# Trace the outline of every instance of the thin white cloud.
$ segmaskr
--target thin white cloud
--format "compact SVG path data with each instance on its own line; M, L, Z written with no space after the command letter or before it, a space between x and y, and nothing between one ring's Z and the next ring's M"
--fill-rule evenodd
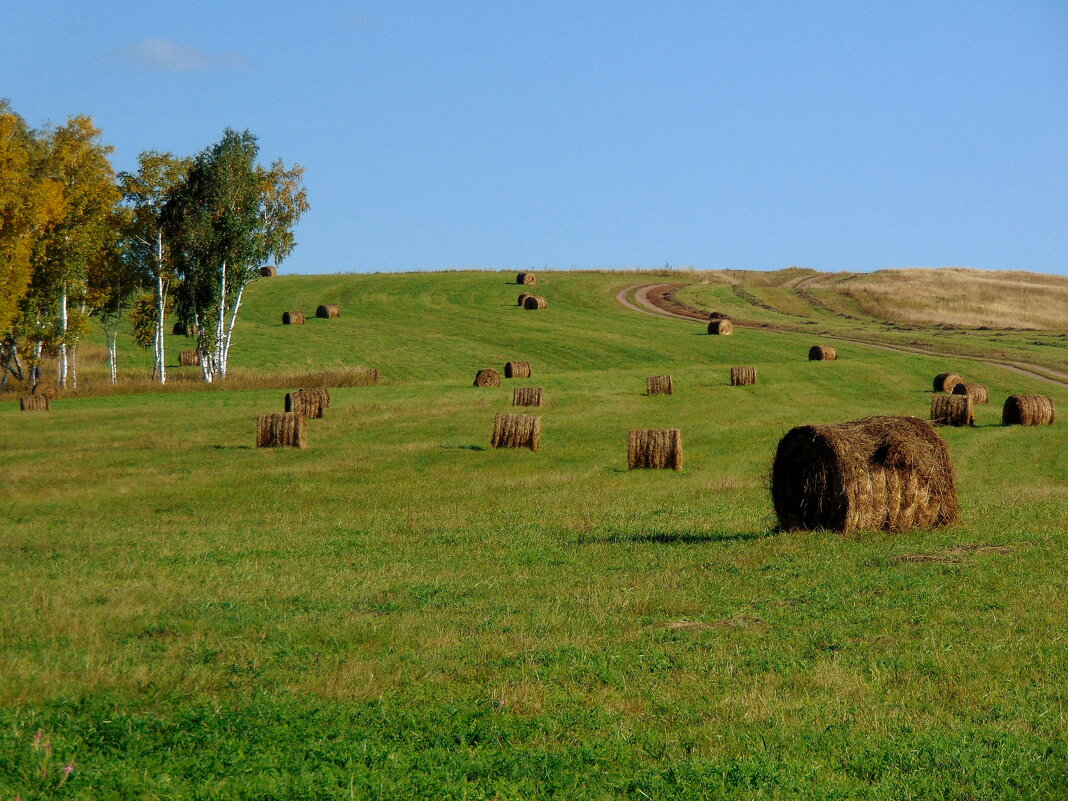
M167 72L193 72L246 67L250 64L245 57L236 53L210 53L199 48L180 44L167 39L158 38L145 40L113 52L124 62L141 70Z

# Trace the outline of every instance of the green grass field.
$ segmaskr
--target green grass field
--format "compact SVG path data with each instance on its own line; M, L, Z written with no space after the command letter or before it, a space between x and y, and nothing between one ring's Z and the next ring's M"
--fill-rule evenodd
M336 389L325 419L309 421L308 449L255 449L255 415L283 409L281 390L183 391L59 399L47 415L0 405L0 799L1059 799L1068 789L1068 435L1063 420L1042 429L1000 426L1001 403L1008 394L1042 392L1068 411L1068 391L994 367L838 343L838 362L807 362L812 337L756 330L710 338L700 325L627 311L613 296L644 276L621 273L539 273L547 311L519 311L513 273L277 277L251 286L234 341L234 371L289 372L348 366L378 367L382 385ZM900 534L777 533L766 481L776 444L790 427L881 414L928 416L932 376L950 369L989 386L974 429L942 429L958 470L962 519L951 528ZM544 387L541 451L495 451L488 447L494 413L508 411L515 385ZM626 471L626 432L635 428L681 427L687 461L684 471ZM476 370L529 359L535 375L486 390L470 386ZM281 312L339 303L342 317L283 328ZM645 397L645 376L673 375L675 395ZM756 365L760 384L731 388L729 366ZM125 351L121 365L145 364L144 354ZM184 339L170 336L171 364Z

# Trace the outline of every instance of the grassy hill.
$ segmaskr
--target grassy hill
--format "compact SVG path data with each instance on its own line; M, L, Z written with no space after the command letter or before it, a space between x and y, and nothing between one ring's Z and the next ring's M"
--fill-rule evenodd
M1068 440L1063 423L1031 429L1000 427L1000 403L1009 393L1042 392L1068 410L1068 392L994 366L838 343L839 362L807 362L806 352L820 338L764 329L711 338L697 325L627 311L614 295L648 275L540 273L546 311L519 311L511 273L280 277L250 287L232 356L236 377L369 365L382 371L382 385L336 389L325 419L310 421L307 451L254 449L255 415L282 409L279 389L120 394L60 399L49 414L20 413L11 401L0 404L0 549L0 797L43 798L850 798L1055 798L1068 780L1063 633L1068 604ZM795 424L842 421L876 413L928 416L931 377L949 369L989 385L991 396L972 429L942 429L958 470L962 521L952 528L902 534L775 533L766 479L777 440ZM510 410L511 387L545 388L541 451L490 450L493 414ZM625 470L629 428L681 427L687 456L683 472ZM535 376L488 390L470 386L476 369L531 360ZM281 311L338 302L342 317L283 328ZM675 395L645 397L644 378L671 373ZM731 388L728 368L755 364L760 384Z

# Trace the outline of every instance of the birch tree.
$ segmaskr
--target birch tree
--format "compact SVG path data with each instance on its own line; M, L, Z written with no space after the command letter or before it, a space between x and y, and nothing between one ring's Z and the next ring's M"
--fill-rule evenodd
M309 206L303 184L303 169L296 165L288 171L279 160L268 169L257 165L258 145L254 134L227 129L221 141L196 156L184 180L171 192L162 216L172 244L172 258L181 282L177 294L178 316L188 326L196 326L197 349L205 382L225 379L234 330L246 286L259 276L259 268L268 261L282 262L296 245L292 230Z
M136 173L123 172L118 175L125 206L129 212L125 229L125 237L129 253L153 288L155 303L154 357L153 380L166 383L165 330L165 319L168 306L168 294L175 277L163 221L163 211L168 195L180 185L190 167L191 159L175 157L171 154L145 150L138 156L138 169Z

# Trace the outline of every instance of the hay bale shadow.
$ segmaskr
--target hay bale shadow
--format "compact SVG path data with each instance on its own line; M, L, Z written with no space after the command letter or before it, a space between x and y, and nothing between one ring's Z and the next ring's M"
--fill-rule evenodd
M470 444L466 444L464 445L447 445L439 446L443 449L452 450L487 451L486 447L480 445Z

